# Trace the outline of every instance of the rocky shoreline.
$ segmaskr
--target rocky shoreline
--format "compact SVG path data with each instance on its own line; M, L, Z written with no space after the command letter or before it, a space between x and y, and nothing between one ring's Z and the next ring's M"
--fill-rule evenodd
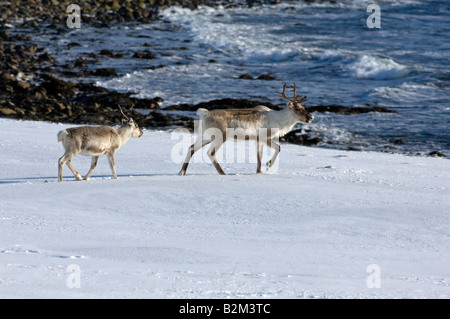
M251 101L243 99L230 99L214 100L196 104L180 104L160 108L161 98L147 99L133 97L133 92L120 92L112 91L78 79L91 76L104 77L118 76L114 68L92 68L96 61L105 56L111 58L119 57L124 53L104 50L88 59L80 57L75 61L74 66L62 65L42 47L33 42L32 35L52 30L61 34L70 30L65 25L68 14L65 10L72 1L58 0L38 0L34 1L20 1L3 5L0 12L0 117L75 124L91 124L114 125L121 123L121 115L116 105L122 105L141 127L156 129L167 129L177 127L194 128L194 112L200 107L210 109L251 107L262 104L275 109L280 108L265 101ZM205 1L162 0L146 1L130 0L126 1L107 0L103 1L85 1L80 3L83 23L98 27L106 26L112 23L142 22L147 23L156 19L160 8L179 5L194 9L199 5L215 5L225 3L230 6L235 4L229 1ZM309 112L330 112L348 115L371 112L391 113L396 111L379 107L353 107L337 105L308 106ZM293 131L282 139L287 142L311 146L323 142L320 138L309 136L307 132ZM144 49L133 54L133 59L156 59L150 50ZM270 81L275 79L269 75L264 74L257 78L244 75L245 79ZM68 44L68 49L79 44L73 42ZM259 1L246 1L251 6ZM68 77L75 80L69 82ZM36 21L47 22L43 24Z
M66 25L68 14L66 10L73 0L30 0L24 1L5 2L0 5L0 117L80 124L102 124L111 125L120 123L121 117L116 105L120 104L126 108L159 109L158 99L139 99L131 97L131 93L119 93L95 86L93 83L77 83L60 79L61 76L76 78L89 75L79 71L98 60L95 56L90 61L81 57L73 64L78 70L73 71L71 66L63 66L43 48L34 43L30 34L42 34L51 30L59 34L71 31ZM94 27L106 27L112 24L129 22L138 23L148 23L157 19L158 11L162 8L178 5L194 9L199 5L216 5L219 1L197 0L192 1L176 0L129 0L125 1L109 0L87 0L79 3L82 23ZM157 128L171 126L192 126L190 119L181 117L174 118L157 111L152 111L145 116L135 111L131 111L133 116L142 127ZM95 76L107 77L116 75L114 68L100 68L90 72ZM136 58L145 59L154 58L150 52L143 50ZM100 55L112 56L113 52L100 52ZM70 42L68 49L79 44Z
M39 29L39 21L43 21L54 24L62 24L66 22L67 18L67 7L72 4L79 5L81 16L82 22L97 27L105 27L113 23L133 22L146 23L152 22L157 18L158 12L161 8L166 8L172 6L182 6L194 10L200 5L215 5L227 2L225 1L201 0L122 0L85 0L81 1L65 0L20 0L3 3L0 13L0 19L7 22L26 20L22 22L27 26L33 26Z

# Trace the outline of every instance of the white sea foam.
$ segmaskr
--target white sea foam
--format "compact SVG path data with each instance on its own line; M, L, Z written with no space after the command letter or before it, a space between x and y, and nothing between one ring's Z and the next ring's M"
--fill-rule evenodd
M321 123L319 114L309 128L326 143L351 145L357 148L378 150L394 140L401 140L405 143L395 147L421 152L445 149L448 145L442 137L441 128L447 129L448 111L437 118L435 112L447 110L448 92L448 55L440 35L445 28L445 21L424 19L415 9L415 1L385 1L382 8L383 29L375 32L365 30L364 10L372 1L341 1L337 4L323 3L287 2L273 6L268 5L252 7L216 8L201 7L194 11L176 7L161 11L162 19L154 24L131 28L129 37L108 36L112 44L103 48L117 50L116 43L122 52L141 50L144 43L156 54L158 60L144 61L130 59L131 54L125 55L123 59L105 59L99 61L101 67L109 67L112 62L119 73L128 75L108 79L99 78L97 84L114 90L138 92L137 97L150 98L158 96L164 99L162 107L175 104L203 102L223 98L241 98L284 105L284 101L273 92L279 91L284 82L296 82L302 93L308 96L307 105L350 105L354 106L375 105L402 110L397 114L390 114L388 120L372 113L345 117L328 112ZM425 27L417 30L416 41L410 41L407 28L411 24L420 24ZM250 81L240 76L248 73L254 80L265 73L275 77L274 81ZM95 33L88 33L98 38L105 37L105 29ZM437 30L432 42L427 41L431 30ZM430 150L430 139L440 144ZM388 25L395 15L400 23ZM73 52L89 50L83 47L74 47ZM163 68L150 68L164 64ZM388 9L393 14L388 17ZM415 120L420 113L420 120Z
M377 2L372 0L342 0L344 1L339 1L335 4L334 5L336 6L348 8L365 8L369 5ZM382 1L378 1L378 3L382 6L391 6L412 5L423 5L423 0L422 2L418 0L384 0ZM316 4L313 1L313 5L320 5L320 3Z
M372 79L377 80L392 79L401 78L407 76L411 72L410 68L404 65L400 64L389 58L379 57L380 56L361 55L354 63L350 64L349 69L356 78L363 79Z
M439 94L439 89L433 86L429 85L410 83L405 82L398 86L387 86L377 87L373 95L394 101L411 103L412 102L421 101L425 100L429 102L430 100L435 99L441 99L445 97Z
M301 53L301 45L291 39L284 39L282 35L275 33L280 29L280 25L261 22L257 24L232 20L230 11L222 8L201 8L195 12L183 8L175 7L162 12L163 16L170 21L179 25L183 28L187 29L194 42L201 46L209 48L211 50L220 50L232 55L236 60L268 62L281 62L294 57ZM235 14L249 14L252 9L241 8L234 11ZM264 15L264 11L260 11L256 10L256 14L260 14Z

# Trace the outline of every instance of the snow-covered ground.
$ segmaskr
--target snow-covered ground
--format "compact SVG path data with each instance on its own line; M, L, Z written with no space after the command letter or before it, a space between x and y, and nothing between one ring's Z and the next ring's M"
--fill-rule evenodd
M28 122L0 119L0 298L344 298L450 298L450 163L447 159L361 152L353 152L283 145L277 172L256 176L254 163L226 163L222 165L229 176L219 176L209 162L191 163L186 176L176 176L181 165L173 161L173 150L180 142L171 138L170 132L146 131L140 139L132 139L116 153L117 180L112 179L107 159L102 157L90 181L75 181L68 168L64 168L64 182L57 183L57 160L63 153L62 145L56 141L56 132L68 126L41 122ZM88 171L91 158L80 156L71 161L84 174ZM202 154L195 155L198 162Z

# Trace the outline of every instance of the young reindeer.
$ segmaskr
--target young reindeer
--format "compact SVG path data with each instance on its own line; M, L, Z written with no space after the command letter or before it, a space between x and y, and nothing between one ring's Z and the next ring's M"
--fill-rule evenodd
M89 180L92 173L97 164L99 156L105 154L108 156L114 179L117 179L115 168L114 153L132 137L141 137L143 133L132 119L127 117L119 104L119 109L123 116L121 127L117 129L107 126L84 126L71 128L60 131L57 135L58 142L62 142L65 149L65 153L59 160L59 167L58 182L63 180L62 174L64 163L70 168L77 180L82 180L81 176L75 169L71 163L71 159L75 156L79 154L88 156L92 156L91 167L84 180Z
M271 148L275 151L271 159L267 162L266 166L267 170L272 166L275 161L280 150L280 145L273 140L286 134L293 128L296 123L310 123L314 118L300 103L306 100L306 96L300 99L300 95L296 95L296 88L295 84L292 86L294 94L293 98L287 97L285 93L286 87L285 83L282 92L276 92L284 98L288 100L286 108L278 111L274 110L262 105L247 109L237 109L215 110L209 111L200 107L197 112L200 118L202 129L198 138L190 147L184 163L178 175L185 175L191 158L194 153L206 145L212 143L207 153L219 174L226 175L217 161L215 155L218 150L225 141L229 138L245 140L255 140L257 143L257 173L261 173L261 165L262 153L264 144ZM212 128L219 131L223 138L213 138L203 135L203 133ZM240 130L243 134L227 136L227 129L232 131Z

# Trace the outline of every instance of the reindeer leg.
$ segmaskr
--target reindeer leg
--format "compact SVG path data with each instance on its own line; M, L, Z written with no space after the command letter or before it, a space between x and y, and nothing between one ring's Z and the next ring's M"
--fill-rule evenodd
M77 180L81 181L82 179L82 177L76 169L75 169L70 160L68 161L67 161L66 165L70 168L74 175Z
M84 178L84 180L89 180L92 173L97 164L97 163L99 156L92 156L91 166L89 171L87 175Z
M82 178L81 176L76 170L71 163L71 161L70 161L76 154L69 153L65 153L59 160L59 164L58 167L59 171L58 176L58 181L62 181L63 180L62 173L64 164L66 164L72 172L77 180L82 180Z
M110 165L113 175L113 179L117 179L116 171L115 170L114 153L110 153L109 155L108 153L108 157Z
M273 149L275 150L275 151L271 159L267 162L266 167L266 171L267 171L271 168L277 157L281 149L280 145L271 139L268 139L267 141L267 145Z
M186 174L186 171L189 164L191 158L194 154L196 152L203 147L208 144L211 143L211 140L207 141L202 141L204 142L200 143L202 139L199 138L195 143L190 146L189 151L186 156L186 158L182 167L178 175L182 176Z
M64 156L62 157L58 160L58 180L60 183L63 179L62 175L63 171L63 167L65 163L65 161Z
M217 154L216 153L224 142L225 141L225 137L223 137L221 141L219 138L218 140L216 136L207 154L214 165L214 166L220 175L226 175L226 174L222 169L218 162L217 162L215 154Z
M261 174L262 173L261 168L262 153L263 149L263 143L260 142L259 137L257 140L257 169L256 173L259 174Z

